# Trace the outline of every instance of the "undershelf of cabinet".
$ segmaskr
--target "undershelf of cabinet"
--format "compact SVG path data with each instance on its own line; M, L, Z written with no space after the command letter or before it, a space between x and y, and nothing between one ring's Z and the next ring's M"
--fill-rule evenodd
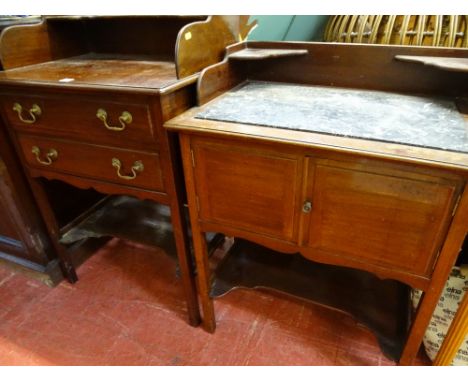
M97 251L107 243L110 239L110 237L106 236L105 237L93 238L94 237L85 238L74 243L70 245L66 246L68 254L75 268L78 268Z
M175 241L171 221L171 214L170 207L147 200L141 200L128 196L109 196L92 207L75 220L75 224L68 224L66 230L62 230L60 242L66 245L70 245L89 238L115 237L149 246L162 248L171 258L177 258ZM208 233L207 237L210 253L214 251L224 239L223 235Z
M41 179L41 182L45 189L49 201L53 210L61 232L67 231L67 227L75 225L77 221L92 210L93 206L97 205L105 199L106 195L100 193L91 188L87 189L80 189L58 180Z
M307 260L298 254L283 254L240 239L235 239L234 244L216 268L211 291L211 297L219 297L236 288L257 288L271 289L349 314L369 328L376 336L384 354L396 361L400 358L409 327L411 314L410 287L393 280L382 280L368 272L342 267L317 263Z

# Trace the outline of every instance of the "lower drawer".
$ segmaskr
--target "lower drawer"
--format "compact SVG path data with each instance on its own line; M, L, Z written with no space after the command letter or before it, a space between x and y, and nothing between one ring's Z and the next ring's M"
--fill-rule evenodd
M47 139L29 135L19 135L19 141L23 151L25 159L30 166L36 168L43 168L49 171L58 171L64 173L127 185L155 191L164 191L164 186L161 168L158 154L100 146L90 145L63 140Z

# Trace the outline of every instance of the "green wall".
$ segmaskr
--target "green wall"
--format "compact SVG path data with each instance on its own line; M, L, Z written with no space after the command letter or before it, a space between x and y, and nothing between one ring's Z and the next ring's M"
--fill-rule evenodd
M258 25L249 35L248 40L275 41L322 41L324 29L329 17L322 15L252 15L249 20L257 20Z

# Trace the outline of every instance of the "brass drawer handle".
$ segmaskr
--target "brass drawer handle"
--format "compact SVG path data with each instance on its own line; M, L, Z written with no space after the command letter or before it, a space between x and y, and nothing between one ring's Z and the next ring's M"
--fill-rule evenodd
M127 127L125 126L131 124L133 119L131 114L127 111L123 111L119 118L119 121L121 125L120 127L110 126L107 121L107 112L103 109L101 108L97 110L96 117L103 122L105 126L108 130L115 131L122 131Z
M17 112L19 119L23 122L28 124L32 124L36 122L37 117L41 115L42 111L38 104L33 104L31 108L28 110L29 116L30 114L31 119L27 119L23 118L22 113L23 109L22 105L18 103L14 103L13 108L13 110Z
M312 209L312 203L309 201L305 201L303 205L302 210L305 213L310 213Z
M144 168L142 161L135 161L132 167L131 168L132 175L122 175L120 172L122 165L120 160L116 158L112 158L112 166L117 169L117 174L119 178L127 180L132 180L136 178L137 177L137 173L139 173L143 172Z
M35 146L32 147L32 152L35 156L37 161L41 164L46 165L51 165L53 161L54 161L58 158L58 154L57 150L52 148L47 151L46 155L46 159L45 161L40 158L41 151L40 151L39 147Z

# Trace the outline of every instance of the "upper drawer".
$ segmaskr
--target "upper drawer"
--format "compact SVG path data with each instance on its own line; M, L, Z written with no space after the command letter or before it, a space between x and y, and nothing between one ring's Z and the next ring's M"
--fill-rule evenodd
M60 98L50 98L38 96L19 96L11 95L3 98L3 109L9 123L19 130L31 133L49 135L56 137L71 138L77 138L83 142L100 143L122 147L147 147L155 145L156 133L150 117L149 108L147 104L130 104L106 99L100 100L88 100L66 96Z
M82 144L70 141L50 139L34 136L19 134L19 141L26 160L29 166L50 171L57 171L68 174L121 184L128 186L141 188L153 191L164 192L164 185L161 166L158 154L132 150L126 150L109 147Z

